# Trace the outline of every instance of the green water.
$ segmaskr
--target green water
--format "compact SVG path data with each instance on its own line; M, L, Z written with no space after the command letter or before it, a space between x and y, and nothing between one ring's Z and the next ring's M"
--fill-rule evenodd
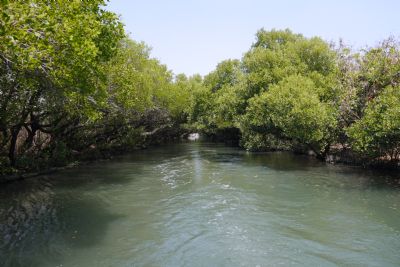
M388 174L361 171L350 167L328 165L306 157L282 153L253 154L220 145L192 142L145 150L110 161L100 162L50 175L2 186L0 190L0 266L215 266L400 266L400 190L398 182Z

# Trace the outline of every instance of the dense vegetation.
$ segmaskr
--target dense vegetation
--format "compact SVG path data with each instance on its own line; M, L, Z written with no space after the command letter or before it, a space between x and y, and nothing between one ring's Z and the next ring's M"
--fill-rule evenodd
M75 160L103 157L117 151L124 151L179 137L183 128L202 132L208 135L234 142L249 150L290 150L311 153L322 159L342 161L349 157L354 161L366 163L390 162L396 165L400 159L400 46L395 39L384 40L379 46L355 53L341 43L337 48L317 37L307 38L287 30L257 31L255 42L241 60L227 60L220 63L215 70L203 78L199 74L189 78L182 74L174 76L167 68L149 55L150 50L145 44L136 42L127 37L118 16L104 9L105 1L2 1L0 26L0 174L59 166Z
M220 63L215 70L205 77L201 87L192 93L189 121L198 129L209 135L229 139L235 138L245 148L251 150L290 150L307 153L311 153L324 160L369 164L386 163L397 165L400 159L400 45L393 39L384 40L379 46L355 53L341 43L337 48L317 37L309 38L293 33L289 30L282 31L261 29L257 33L255 42L241 60L227 60Z
M156 60L149 57L149 49L145 44L136 42L127 38L118 16L104 9L105 1L30 1L2 1L0 33L0 171L7 174L20 170L31 170L64 165L72 160L102 157L113 151L129 150L176 136L179 130L176 126L184 119L183 110L188 104L187 79L181 75L175 83L172 73Z

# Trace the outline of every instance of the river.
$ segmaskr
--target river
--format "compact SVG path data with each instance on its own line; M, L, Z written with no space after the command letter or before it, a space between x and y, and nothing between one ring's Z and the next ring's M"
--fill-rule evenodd
M7 266L191 266L400 266L400 185L390 174L361 170L350 167L325 164L312 158L280 152L272 153L251 153L222 145L198 142L188 142L157 147L122 156L109 161L98 162L23 181L0 186L0 266Z

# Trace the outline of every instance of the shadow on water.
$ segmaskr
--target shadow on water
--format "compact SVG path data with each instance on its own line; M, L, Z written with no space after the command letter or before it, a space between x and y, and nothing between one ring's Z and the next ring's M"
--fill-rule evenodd
M121 156L109 161L92 163L52 174L2 185L0 189L0 266L34 266L53 265L68 254L68 250L92 247L101 243L111 223L116 220L122 219L126 215L116 214L107 209L107 205L92 192L102 189L134 183L139 176L144 173L143 163L159 163L160 160L178 153L185 154L179 146L173 145L166 150L160 149L151 149L143 153L137 153Z
M217 143L200 143L190 145L192 150L196 150L202 159L217 163L241 164L244 167L263 167L274 171L298 174L309 181L303 181L306 183L323 182L325 176L328 180L326 182L333 186L341 187L349 190L356 189L373 189L396 190L400 189L400 173L397 171L381 169L365 169L361 167L338 164L337 165L321 161L311 156L297 154L290 152L248 152L236 147L231 147ZM333 181L331 177L336 177L337 181Z
M366 169L359 166L352 166L340 164L335 165L326 163L324 167L319 170L320 176L321 180L324 176L331 177L330 179L340 184L343 190L351 191L356 190L373 190L398 191L400 188L400 173L392 170L376 169Z
M137 177L143 173L143 164L138 164L126 157L121 158L108 161L92 163L74 168L65 170L51 175L44 176L53 182L53 183L57 188L89 190L91 191L103 186L122 185L128 184L136 181Z
M55 190L55 181L48 178L42 178L6 185L0 192L0 266L41 266L45 263L57 262L61 256L66 254L66 250L77 248L91 247L101 242L107 231L109 224L123 217L122 215L112 213L100 202L84 196L79 197L68 192L60 192Z
M244 162L249 165L256 165L265 166L271 169L278 171L297 171L301 170L305 171L311 168L320 167L326 164L316 159L309 156L303 155L294 154L290 152L266 152L262 153L248 152L244 154Z
M263 166L276 171L289 172L306 173L309 180L312 176L316 179L323 180L324 176L329 176L330 181L333 185L332 177L336 177L341 182L345 182L348 189L352 189L351 183L357 188L372 189L383 189L396 190L400 189L400 173L397 171L381 169L365 169L359 166L352 166L340 164L336 164L327 163L306 155L301 155L288 152L273 152L255 153L245 152L243 155L243 163L249 166Z

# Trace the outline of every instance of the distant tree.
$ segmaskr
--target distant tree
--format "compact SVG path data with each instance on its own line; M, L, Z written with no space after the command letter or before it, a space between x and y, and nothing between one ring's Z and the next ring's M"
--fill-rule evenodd
M259 133L272 134L279 138L284 139L292 140L307 146L315 152L320 157L325 157L331 143L335 139L336 116L337 113L333 106L328 103L322 101L320 92L324 90L320 90L310 78L294 75L286 78L277 84L270 87L268 91L257 97L252 98L245 117L246 123L254 130Z

